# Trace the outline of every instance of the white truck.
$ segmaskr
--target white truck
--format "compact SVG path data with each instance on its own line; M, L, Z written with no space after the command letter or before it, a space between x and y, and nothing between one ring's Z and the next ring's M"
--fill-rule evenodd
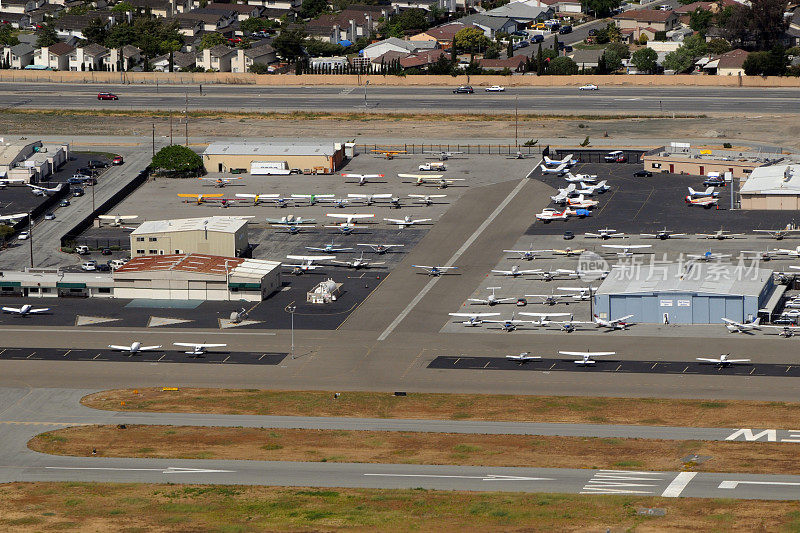
M290 175L290 170L286 161L251 161L250 174L253 175Z
M445 171L446 167L445 163L441 162L430 162L428 163L424 163L418 166L418 171Z

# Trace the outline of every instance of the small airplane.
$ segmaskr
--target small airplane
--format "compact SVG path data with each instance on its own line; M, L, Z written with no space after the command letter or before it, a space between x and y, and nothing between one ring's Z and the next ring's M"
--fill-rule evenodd
M357 246L363 246L370 247L374 253L380 254L384 254L388 252L393 248L405 247L403 244L378 244L358 243Z
M433 199L444 198L448 195L441 194L433 195L409 194L408 197L414 199L414 202L423 204L429 206L436 203Z
M517 265L513 265L510 270L491 270L491 272L497 274L505 276L517 277L523 275L533 274L541 271L541 269L528 269L524 270L520 269Z
M410 216L406 216L402 219L383 218L383 220L391 224L397 225L401 230L407 226L426 223L431 221L432 219L428 218L422 219L414 219Z
M597 175L581 174L573 174L568 172L565 177L566 181L571 184L582 183L593 183L597 182L598 177Z
M575 364L585 366L593 365L597 362L592 358L602 356L615 355L617 352L588 352L566 351L559 351L559 354L571 356L581 357L581 359L573 361Z
M137 219L139 215L99 215L97 219L104 220L108 220L112 221L110 224L111 226L120 227L122 226L124 221Z
M335 256L327 255L318 256L306 255L287 255L286 258L300 261L300 264L284 264L281 266L292 268L292 274L299 275L308 271L315 270L323 265L315 264L315 261L322 261L335 259Z
M776 230L757 229L753 230L756 233L765 233L777 240L781 240L785 237L791 234L800 232L800 228L797 228L794 223L788 223L785 228Z
M543 160L546 165L551 166L556 166L565 165L571 167L578 163L577 159L573 159L573 154L569 154L560 160L555 160L551 159L547 156L543 156Z
M374 149L370 152L382 156L389 160L393 159L396 155L408 153L406 150L390 150Z
M708 262L713 261L721 261L719 260L730 258L732 254L726 254L714 253L709 250L700 255L696 254L687 254L687 258L692 260Z
M319 202L323 202L335 197L335 194L292 194L290 198L300 201L304 201L310 206L316 205Z
M315 219L306 219L301 216L297 216L293 214L292 214L279 218L265 218L266 222L270 224L286 224L290 225L307 224L313 224L316 222Z
M350 204L350 200L346 198L339 198L333 197L335 198L321 198L316 201L322 203L329 204L333 207L338 208L344 208Z
M277 194L264 194L242 193L238 193L234 195L237 198L241 198L248 199L253 201L253 205L259 205L263 201L268 201L272 202L281 197Z
M547 326L552 322L551 318L556 317L571 317L570 313L547 313L525 312L518 313L523 316L527 316L539 319L530 321L531 324L537 326Z
M592 208L598 206L599 202L595 200L586 199L585 195L581 194L576 197L568 198L565 204L572 207L587 208Z
M430 184L435 185L440 189L444 189L453 184L462 181L467 181L462 178L445 178L442 176L431 175L433 176L420 176L416 177L415 183L417 186Z
M718 358L706 357L699 357L695 358L702 363L710 363L715 364L722 367L734 364L748 363L752 360L748 359L729 359L730 354L721 354Z
M647 238L655 238L661 240L666 240L675 237L682 237L688 235L685 233L674 233L670 231L665 227L665 228L655 233L650 233L640 234L640 236Z
M502 288L500 287L487 287L488 290L491 290L491 294L486 297L488 298L470 298L466 300L474 304L493 306L497 304L505 303L509 303L516 302L518 298L512 297L508 297L500 298L496 297L495 290Z
M688 191L689 193L688 197L695 198L704 198L711 197L715 198L718 197L719 193L715 191L714 187L709 187L704 191L695 191L692 187L688 187Z
M697 206L709 209L713 206L719 208L718 204L719 198L710 197L692 198L691 196L687 196L685 199L687 206Z
M279 224L274 223L270 225L274 228L279 228L287 230L287 234L296 235L304 232L305 229L314 228L317 226L313 224L301 224L297 223Z
M449 313L449 316L452 316L461 318L465 318L468 320L458 321L455 323L460 323L468 327L473 327L480 326L488 316L489 317L499 316L502 313Z
M233 181L243 179L240 177L229 177L225 178L221 177L217 178L205 177L201 177L197 178L205 181L209 181L213 183L215 187L220 188L224 187Z
M191 348L191 350L183 352L191 356L197 357L201 357L206 354L207 349L212 348L226 347L228 344L219 344L197 343L188 343L174 342L173 345L182 347L186 347Z
M520 254L520 259L529 261L535 259L537 254L550 252L553 250L543 249L531 249L533 248L525 250L513 250L507 249L502 251L505 253L509 253Z
M619 318L607 320L599 318L596 314L593 318L597 328L603 327L608 328L612 330L625 330L632 324L625 321L635 315L631 314Z
M565 204L569 197L575 193L576 187L574 183L570 183L566 188L558 188L558 194L550 197L553 202L561 205Z
M346 173L342 173L341 176L347 178L357 180L353 182L357 182L360 187L366 184L371 180L385 177L385 174L362 174Z
M178 193L177 196L183 198L187 198L186 202L190 198L194 199L197 205L201 205L202 204L210 201L214 201L214 199L219 199L224 197L224 194L221 193L217 194L198 194Z
M415 265L411 265L412 267L417 268L425 269L428 276L433 276L437 277L447 273L448 270L453 270L458 269L458 267L452 266L437 266Z
M568 174L567 165L565 164L558 165L557 167L551 168L543 164L540 165L540 169L543 174L555 174L559 176L563 176L566 174Z
M780 250L766 250L760 251L746 250L742 250L739 256L743 259L750 259L744 255L751 256L753 260L757 259L763 261L770 261L774 258L784 258L788 259L789 255Z
M603 240L607 240L613 238L624 238L625 234L613 229L608 228L604 228L593 232L588 232L583 235L589 238L599 238Z
M721 319L725 326L728 331L732 333L745 333L752 334L751 331L754 330L760 330L759 323L761 318L757 318L750 322L739 322L723 317Z
M363 227L356 224L352 221L365 219L374 217L374 214L337 214L329 213L325 215L332 218L344 219L346 221L338 224L328 225L324 226L327 228L338 228L342 234L350 234L356 229Z
M774 326L770 325L761 326L762 329L772 329L777 330L776 334L782 337L786 338L790 338L794 336L796 331L800 331L800 326L785 325L781 326L777 325Z
M595 184L589 184L584 182L580 182L580 189L575 189L574 194L590 196L597 194L601 194L606 192L611 189L606 180L604 180L599 183ZM575 185L571 183L570 185Z
M630 257L636 253L630 250L639 250L649 248L653 245L646 245L642 244L638 245L609 245L605 244L602 247L616 250L620 251L615 252L617 257Z
M566 296L578 301L585 301L589 299L590 295L594 293L598 289L595 287L557 287L558 290L570 292L573 293Z
M699 233L696 235L700 238L722 240L729 239L733 239L742 237L746 234L740 233L730 233L729 231L721 229L713 233Z
M483 321L486 323L498 324L501 326L495 329L500 329L505 332L511 332L516 330L524 324L527 323L533 322L531 321L516 319L514 313L510 319L484 319Z
M374 266L383 265L386 263L384 262L374 262L368 259L364 259L362 251L360 257L347 261L331 260L331 263L342 265L355 269L369 268Z
M108 345L108 349L109 348L120 351L127 352L131 355L134 355L140 352L147 351L157 350L162 348L162 345L147 346L142 346L141 342L135 340L130 346L112 345Z
M566 220L568 217L567 211L558 211L554 209L550 208L545 208L541 213L537 213L534 217L538 220L540 220L544 223L548 223L554 220Z
M27 316L30 314L35 314L47 312L51 308L34 308L29 304L23 304L20 308L8 307L2 307L2 311L8 313L16 314L23 317Z
M581 254L587 250L583 249L575 249L568 248L564 249L554 249L550 251L556 255L563 255L569 257L576 256Z
M387 200L392 201L394 197L391 193L369 194L359 194L351 193L347 195L350 200L360 202L365 205L371 206L374 203L381 200Z
M28 183L25 184L31 188L34 194L40 196L49 196L58 192L63 188L63 183L59 183L59 184L52 188L43 187L35 185Z
M541 304L546 305L553 306L560 303L560 299L565 298L570 298L570 295L542 294L525 294L524 296L527 298L541 298Z
M581 324L591 324L591 322L575 321L571 316L569 320L559 321L550 321L550 323L558 326L560 331L563 331L567 333L571 333L578 330L577 326Z
M563 269L558 269L550 271L543 271L541 270L530 273L532 275L541 277L543 281L547 282L552 281L562 276L566 276L568 278L574 278L578 276L578 274L575 270Z
M350 247L339 247L334 244L334 240L332 239L330 244L326 244L325 246L321 247L316 247L306 246L306 249L313 251L321 252L330 253L344 252L354 250Z
M523 364L530 361L535 360L541 359L541 356L530 355L530 352L523 352L517 355L506 355L507 359L515 361L519 364Z
M796 258L800 257L800 246L799 246L794 249L780 249L774 250L789 257L793 257Z
M439 159L445 161L455 155L460 155L464 153L460 151L439 151L441 152L433 151L423 151L427 154L432 154L434 159Z

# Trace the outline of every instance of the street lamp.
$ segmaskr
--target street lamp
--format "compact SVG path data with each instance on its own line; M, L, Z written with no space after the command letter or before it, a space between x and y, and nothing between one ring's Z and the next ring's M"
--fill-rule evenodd
M366 80L364 86L364 106L365 108L368 107L367 98L367 88L369 84L369 80Z
M232 261L235 263L236 261L237 260L227 259L225 260L226 282L227 300L230 301L231 299L230 281L228 264Z
M286 312L290 313L291 319L291 359L294 359L294 315L297 306L292 302L284 308Z

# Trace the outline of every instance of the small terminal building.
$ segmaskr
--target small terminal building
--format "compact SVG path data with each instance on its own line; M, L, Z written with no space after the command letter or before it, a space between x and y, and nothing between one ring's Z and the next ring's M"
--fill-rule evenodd
M741 209L758 210L800 210L800 165L790 164L775 165L760 167L754 170L746 182L740 188Z
M325 174L334 172L341 167L345 158L345 144L330 142L308 143L223 142L216 142L209 145L202 154L205 171L214 173L237 172L259 174L261 170L267 168L282 169L309 174L314 173Z
M250 251L247 228L248 217L212 216L210 217L152 221L144 221L130 235L131 257L194 253L230 257L240 257L249 255Z
M707 176L712 172L721 175L730 172L733 179L745 180L756 168L774 163L781 160L784 156L778 153L750 152L733 150L692 148L689 143L672 142L669 146L664 146L648 151L642 156L644 163L644 169L656 173L685 174L699 176Z
M174 300L234 300L257 301L263 300L281 287L281 263L272 261L228 257L200 254L171 254L167 255L144 256L135 258L113 272L115 298L169 299Z
M70 273L54 269L27 269L23 271L3 271L0 280L0 296L16 296L28 298L75 297L103 297L110 298L114 296L114 280L110 274L87 272Z
M595 313L602 319L613 319L633 314L631 321L643 323L699 324L719 324L723 318L739 321L754 319L758 316L771 314L779 301L786 287L774 285L772 270L756 267L757 263L731 264L712 262L690 262L662 264L614 267L596 291L594 299Z

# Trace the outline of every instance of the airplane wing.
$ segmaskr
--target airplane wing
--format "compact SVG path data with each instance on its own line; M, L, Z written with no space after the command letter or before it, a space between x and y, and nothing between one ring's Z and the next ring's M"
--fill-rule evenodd
M343 265L351 265L351 262L345 261L334 260L330 260L331 263Z
M50 308L34 308L36 309L31 309L27 312L30 314L41 313L49 311Z
M733 320L726 318L722 317L721 320L726 323L733 325L741 326L742 324Z
M423 219L416 219L412 220L412 223L419 223L428 222L432 220L433 219L427 218Z
M334 213L330 213L325 215L334 218L338 218L350 220L353 219L359 219L372 218L376 215L372 214L350 214Z
M141 346L139 349L139 351L147 351L154 350L162 348L162 345L155 345L151 346Z
M412 221L407 221L400 219L383 218L384 221L396 224L410 224L411 222Z
M474 317L479 318L495 316L498 316L502 313L448 313L449 316L462 317Z
M559 351L559 354L571 356L577 356L581 357L586 356L594 357L595 356L600 356L615 355L617 352L590 352L568 351Z
M431 179L440 179L445 176L442 174L432 174L428 175L422 174L398 174L398 177L403 178L418 179L422 179L426 180Z
M21 309L20 308L8 307L2 307L2 311L10 313L21 313Z
M386 262L369 262L368 265L371 266L375 266L382 265L386 264Z
M290 259L302 261L314 261L331 260L336 258L336 256L330 255L321 256L299 255L287 255L286 258Z
M0 216L0 220L6 221L7 220L14 220L24 218L28 216L28 213L19 213L17 214Z
M110 345L109 345L108 346L108 347L116 350L127 351L131 351L131 346Z
M751 362L751 359L726 359L725 362L730 363L742 363Z
M520 312L519 315L525 316L529 316L541 318L554 317L567 316L571 316L570 313L546 313L524 312Z
M611 320L608 322L615 323L616 323L627 320L628 319L633 317L635 315L631 314L629 315L628 315Z
M696 360L704 362L716 363L720 363L723 362L721 358L711 358L697 357Z

